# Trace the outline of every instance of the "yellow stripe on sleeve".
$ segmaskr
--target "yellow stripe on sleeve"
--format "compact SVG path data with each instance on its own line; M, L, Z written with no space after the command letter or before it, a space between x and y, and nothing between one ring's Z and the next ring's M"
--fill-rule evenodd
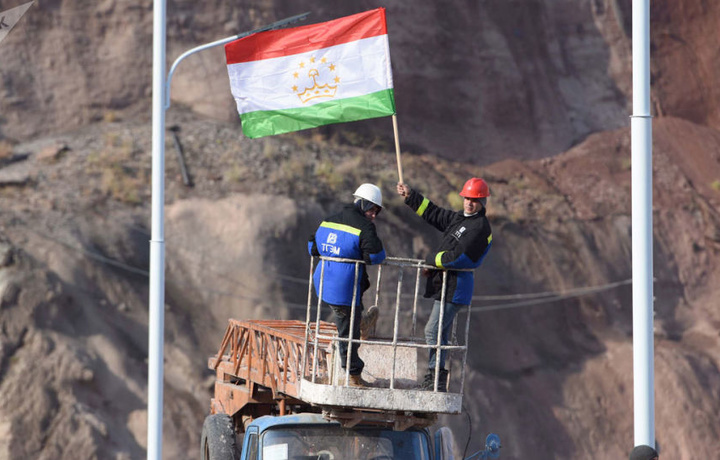
M430 202L428 198L424 198L421 204L418 208L416 212L417 215L422 217Z
M435 264L437 267L444 268L441 261L442 255L447 251L443 251L439 253L438 253L435 258Z

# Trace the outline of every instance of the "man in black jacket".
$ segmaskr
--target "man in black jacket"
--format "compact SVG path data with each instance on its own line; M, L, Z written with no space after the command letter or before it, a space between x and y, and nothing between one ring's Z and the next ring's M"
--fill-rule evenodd
M448 270L442 324L441 345L447 345L453 321L458 310L471 303L474 285L473 271L455 271L451 269L474 269L480 265L490 248L492 241L492 235L485 208L489 191L487 183L479 178L470 178L459 194L464 198L463 211L456 211L440 208L418 192L411 189L404 183L397 183L397 193L405 198L405 203L427 222L443 232L441 243L436 252L428 256L426 263L435 267ZM425 297L431 297L435 299L430 317L425 327L425 337L427 345L436 345L442 307L442 270L429 270L425 273L428 277ZM428 371L422 385L422 389L433 390L436 368L439 369L438 391L447 391L448 372L444 367L446 353L440 352L439 367L436 360L436 349L430 348Z

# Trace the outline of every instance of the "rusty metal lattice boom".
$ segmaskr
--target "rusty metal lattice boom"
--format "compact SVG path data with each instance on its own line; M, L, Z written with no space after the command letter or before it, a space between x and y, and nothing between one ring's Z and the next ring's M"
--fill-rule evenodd
M278 399L281 393L286 396L298 397L300 377L303 367L303 347L305 343L305 322L292 320L251 320L241 321L230 319L219 352L209 361L209 367L217 371L219 382L237 383L239 379L259 384L271 389L273 398ZM328 357L331 352L331 339L327 338L337 334L335 324L320 321L318 329L321 335L316 342L313 337L305 356L306 364L305 369L311 369L307 364L315 359L315 343L317 343L317 360L319 367L315 374L321 377L328 374ZM315 333L316 326L313 322L309 327L311 335Z

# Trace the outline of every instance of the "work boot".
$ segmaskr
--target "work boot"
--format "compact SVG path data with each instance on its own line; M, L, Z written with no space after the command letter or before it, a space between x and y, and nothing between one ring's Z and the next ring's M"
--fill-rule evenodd
M439 379L438 386L438 392L447 392L448 388L448 370L444 369L440 369Z
M367 312L363 313L361 320L360 327L360 335L362 340L366 340L375 334L375 328L379 315L379 308L374 305L368 308Z
M349 378L348 386L352 387L356 387L360 388L369 386L369 382L366 381L362 379L361 374L356 374L358 375L350 375Z
M423 382L420 387L421 390L428 391L434 391L434 381L435 373L433 368L425 375ZM447 392L447 383L448 371L445 369L440 369L440 372L438 384L438 392Z
M424 391L432 391L434 386L434 370L430 370L427 374L425 374L423 381L420 385L420 389Z

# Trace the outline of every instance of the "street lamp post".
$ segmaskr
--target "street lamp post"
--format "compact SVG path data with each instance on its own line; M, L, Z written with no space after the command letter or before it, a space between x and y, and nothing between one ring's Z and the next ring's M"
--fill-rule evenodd
M309 12L281 20L264 27L199 46L187 51L177 58L166 77L165 69L166 49L166 0L154 0L153 19L153 70L152 127L152 196L150 258L148 369L148 423L147 460L160 460L162 456L163 390L163 376L165 257L164 224L164 175L165 113L170 105L170 85L173 74L181 61L192 54L203 50L222 45L255 33L279 28L306 18Z

